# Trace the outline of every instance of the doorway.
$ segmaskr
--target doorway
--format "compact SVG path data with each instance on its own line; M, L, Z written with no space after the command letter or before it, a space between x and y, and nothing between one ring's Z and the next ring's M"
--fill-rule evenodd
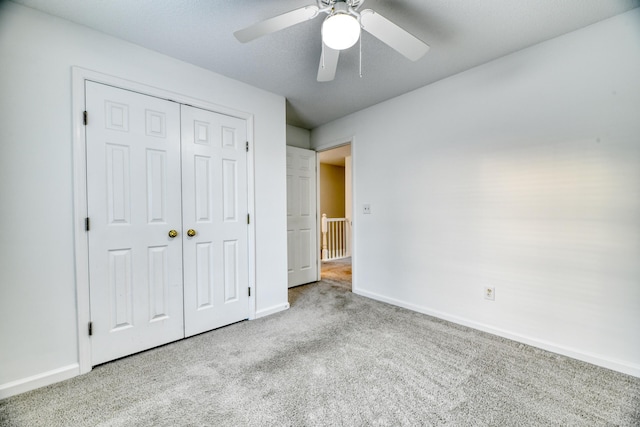
M318 152L318 170L319 204L318 209L320 221L320 262L321 280L352 290L352 252L353 248L352 239L353 234L352 183L351 143Z

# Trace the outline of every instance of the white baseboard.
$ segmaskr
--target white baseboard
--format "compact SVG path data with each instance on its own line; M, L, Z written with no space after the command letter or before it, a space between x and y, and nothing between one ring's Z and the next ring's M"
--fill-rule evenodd
M384 302L455 323L525 344L565 356L586 362L636 377L640 377L640 365L617 360L567 347L550 342L515 333L488 325L407 302L388 297L372 292L359 289L353 289L354 293L376 300Z
M2 399L39 388L74 377L80 374L79 366L77 363L49 371L0 385L0 399Z
M256 311L256 314L255 319L259 318L274 314L278 312L286 310L290 308L290 304L288 302L276 305L263 309Z

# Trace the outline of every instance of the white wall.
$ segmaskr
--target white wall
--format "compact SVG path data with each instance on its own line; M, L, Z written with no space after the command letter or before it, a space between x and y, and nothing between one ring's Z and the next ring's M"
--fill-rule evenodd
M356 292L639 376L640 374L640 107L640 8L497 60L312 130L312 144L315 148L336 140L354 136L355 286ZM483 299L484 286L495 286L495 302ZM372 215L361 215L363 203L371 203Z
M290 125L286 125L286 143L288 146L292 146L305 149L311 149L311 133L309 130L297 127Z
M71 375L78 361L74 265L71 88L71 66L79 66L181 94L238 110L254 114L256 242L257 316L287 308L286 227L285 102L283 98L91 30L9 2L0 2L0 196L0 383L0 395L6 395L21 388L24 382L34 384Z
M322 163L320 163L320 169L319 173L320 181L320 214L326 214L328 218L345 218L345 167Z

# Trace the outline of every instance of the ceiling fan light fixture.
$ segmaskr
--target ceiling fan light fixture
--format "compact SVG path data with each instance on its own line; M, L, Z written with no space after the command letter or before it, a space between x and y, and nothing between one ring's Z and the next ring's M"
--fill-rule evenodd
M334 13L326 18L322 25L322 39L324 44L330 48L336 50L343 50L352 47L359 39L361 29L358 20L352 15L344 13Z

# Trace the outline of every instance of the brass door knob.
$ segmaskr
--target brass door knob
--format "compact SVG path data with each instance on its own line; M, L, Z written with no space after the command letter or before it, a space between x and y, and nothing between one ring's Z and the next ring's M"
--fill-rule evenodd
M168 236L171 238L175 238L178 234L179 233L175 230L171 230L168 232Z
M194 237L197 234L195 230L194 229L190 229L187 231L187 235L190 237Z

